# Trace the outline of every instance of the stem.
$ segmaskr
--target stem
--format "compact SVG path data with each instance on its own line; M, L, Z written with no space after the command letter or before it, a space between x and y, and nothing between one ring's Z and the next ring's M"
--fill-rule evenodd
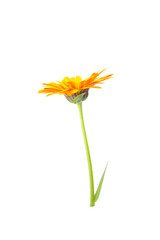
M77 104L79 112L81 124L82 130L84 141L86 152L88 164L89 175L90 185L90 206L94 206L95 205L94 196L94 182L93 175L92 164L90 154L87 138L86 132L85 129L84 121L83 116L82 106L82 102L81 102Z

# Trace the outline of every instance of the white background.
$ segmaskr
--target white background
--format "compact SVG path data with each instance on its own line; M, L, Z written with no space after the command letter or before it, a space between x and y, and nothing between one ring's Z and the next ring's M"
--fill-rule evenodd
M93 239L124 240L160 239L160 131L160 75L159 71L160 55L159 21L160 21L158 1L127 0L97 1L47 1L34 0L22 1L13 1L1 0L0 7L0 101L0 209L0 240L7 240ZM55 95L48 98L36 92L41 88L41 83L60 80L65 76L71 77L79 75L84 78L103 68L107 68L106 74L114 73L114 78L105 82L101 90L90 90L88 99L83 104L84 116L92 159L96 189L107 160L109 162L100 197L94 208L89 208L89 187L87 163L78 113L76 105L69 103L63 96Z

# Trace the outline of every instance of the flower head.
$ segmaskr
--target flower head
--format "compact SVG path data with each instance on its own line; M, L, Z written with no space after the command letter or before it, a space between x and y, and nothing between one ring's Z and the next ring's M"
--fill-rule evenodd
M65 95L67 99L71 102L76 103L80 101L84 101L87 98L88 94L88 89L91 88L102 88L94 85L101 83L99 84L103 83L104 80L106 80L110 79L113 75L114 74L107 75L100 77L99 76L101 73L105 71L105 69L103 69L103 70L96 73L91 74L91 76L90 77L83 80L82 79L80 76L72 77L73 78L66 77L60 82L61 81L57 81L57 83L51 82L47 84L48 83L44 83L42 84L44 88L38 91L40 93L48 94L45 96L49 96L55 94ZM75 100L76 97L76 102Z

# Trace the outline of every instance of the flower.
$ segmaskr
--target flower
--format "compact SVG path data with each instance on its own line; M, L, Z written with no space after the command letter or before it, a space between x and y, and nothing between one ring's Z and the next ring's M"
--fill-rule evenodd
M114 75L112 74L107 75L100 77L99 76L100 74L106 70L104 68L103 70L96 73L91 74L91 76L90 77L83 80L82 79L80 76L72 77L73 78L65 77L64 77L62 81L57 81L57 83L51 82L47 84L48 83L44 83L42 84L44 88L38 91L38 93L43 93L48 95L45 96L49 96L55 94L65 95L65 96L70 102L77 103L80 101L84 101L87 98L88 94L88 90L91 88L102 88L94 85L101 83L100 84L105 80L111 79L110 78Z
M67 99L68 101L77 105L79 113L82 130L84 141L86 151L88 166L89 173L90 189L90 206L92 207L94 206L96 201L98 200L102 186L103 181L107 167L108 163L107 164L101 178L98 186L96 192L94 190L94 182L92 166L91 158L89 148L86 132L84 122L82 106L82 101L84 101L88 96L88 90L91 88L102 88L94 85L101 83L100 84L105 80L106 80L110 79L113 75L114 74L107 75L100 77L99 77L101 73L105 71L105 69L103 69L103 70L96 73L92 73L90 77L83 80L80 76L72 77L73 78L65 77L61 82L57 80L57 83L51 82L47 84L43 83L44 88L38 91L38 93L43 93L47 95L45 96L51 96L49 95L57 94L64 95Z

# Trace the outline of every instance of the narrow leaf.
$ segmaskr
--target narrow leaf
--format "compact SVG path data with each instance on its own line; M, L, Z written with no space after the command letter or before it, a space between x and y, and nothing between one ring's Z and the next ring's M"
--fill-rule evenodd
M107 162L106 166L101 178L96 192L94 198L95 198L95 202L98 200L100 193L103 181L107 167L108 166L108 162Z

